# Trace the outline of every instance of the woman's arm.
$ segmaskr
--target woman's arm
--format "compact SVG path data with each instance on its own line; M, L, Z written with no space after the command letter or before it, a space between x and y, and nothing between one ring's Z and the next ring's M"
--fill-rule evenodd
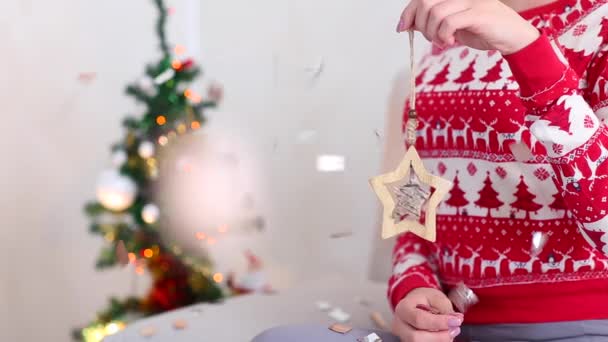
M546 36L543 35L530 45L513 54L505 56L520 87L520 96L530 115L528 123L532 134L544 147L555 172L555 179L562 191L562 195L567 206L584 234L593 245L604 253L608 253L608 165L608 129L600 121L594 110L599 111L608 107L608 97L606 83L608 75L606 47L600 48L592 60L586 74L587 90L584 94L578 90L580 77L570 66L559 50L555 48ZM535 149L534 153L544 153Z
M407 233L402 235L398 238L393 251L393 273L389 280L388 296L393 308L411 291L414 289L422 287L441 289L439 282L435 273L437 270L437 265L430 248L435 248L430 243L411 233Z

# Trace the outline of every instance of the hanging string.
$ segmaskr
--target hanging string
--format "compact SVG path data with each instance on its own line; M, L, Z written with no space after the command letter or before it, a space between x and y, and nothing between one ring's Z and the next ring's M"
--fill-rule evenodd
M415 110L416 95L415 86L416 88L415 79L415 73L416 75L415 66L414 41L414 31L409 29L408 33L409 37L410 49L410 73L411 71L410 78L410 110Z
M410 103L408 115L408 119L406 127L406 142L408 146L414 146L416 141L416 132L418 124L417 115L415 107L416 101L416 87L415 80L416 74L415 72L414 33L413 29L408 31L409 36L410 50Z

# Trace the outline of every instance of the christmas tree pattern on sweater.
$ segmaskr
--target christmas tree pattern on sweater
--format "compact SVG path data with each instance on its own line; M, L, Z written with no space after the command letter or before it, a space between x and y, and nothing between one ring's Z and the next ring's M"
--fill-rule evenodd
M498 316L482 303L496 303L513 293L500 288L547 286L536 290L550 308L553 303L550 298L554 291L565 291L563 286L551 287L554 283L567 283L571 292L590 288L588 282L599 282L608 288L608 187L608 132L602 121L608 116L608 1L564 0L521 14L544 33L541 38L523 50L505 58L497 51L480 51L461 46L441 50L436 47L422 59L416 79L417 109L420 117L416 145L427 168L454 182L454 186L438 210L438 243L430 244L410 234L400 236L393 252L394 273L389 281L389 297L394 305L413 288L450 286L463 281L477 292L483 302L467 316L470 323L486 323ZM511 150L513 144L522 142L528 147L534 158L524 162L516 160ZM544 232L548 237L547 243L539 254L531 253L531 241L533 232ZM505 308L500 321L508 321L511 313L522 321L535 322L534 312L512 312ZM597 308L576 310L582 318L596 314ZM554 320L569 319L569 313L560 310ZM404 123L407 119L407 107L404 112Z

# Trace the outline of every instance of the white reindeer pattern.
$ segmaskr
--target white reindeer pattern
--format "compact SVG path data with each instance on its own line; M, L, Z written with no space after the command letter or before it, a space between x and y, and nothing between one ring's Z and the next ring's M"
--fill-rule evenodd
M477 148L477 144L478 140L481 140L486 142L486 150L489 143L488 135L489 131L493 130L492 126L497 123L497 119L495 119L489 123L485 122L482 118L480 121L485 127L484 131L476 131L471 128L470 123L470 119L467 123L463 121L466 127L470 130L472 134L472 138L473 146L476 150Z
M422 127L421 128L416 130L416 137L426 139L427 130L431 125L432 120L432 116L427 119L429 120L425 120L421 118L417 118L418 122L422 123Z
M530 256L529 260L524 262L516 261L510 261L509 264L509 270L512 275L516 269L524 269L529 273L531 273L533 269L533 265L535 262L541 260L535 255L530 255L530 251L528 251L522 248L522 251L526 254Z
M463 122L465 126L461 129L456 129L452 128L452 133L453 147L457 146L457 141L459 137L462 137L466 145L466 141L467 135L466 133L470 123L472 121L472 117L467 120L460 118L459 119Z
M589 167L591 171L591 175L585 178L590 181L592 181L596 179L600 179L608 177L607 175L599 175L599 177L596 173L598 167L608 159L608 151L604 146L603 144L600 144L601 151L600 155L598 159L594 161L590 159L589 155L585 155L585 158Z
M456 266L457 255L457 251L460 246L460 243L457 243L451 250L445 249L444 250L441 256L442 265L444 269L446 269L446 265L450 264L453 270Z
M491 249L496 252L498 254L498 258L494 260L482 260L481 263L481 276L483 277L485 274L486 269L491 268L495 269L496 276L500 276L500 266L503 260L509 259L508 258L506 254L510 252L511 248L509 248L502 252L502 253L497 250L493 248Z
M554 251L558 254L562 256L562 259L558 262L553 261L555 260L550 260L549 262L545 263L541 263L541 270L544 274L545 273L550 270L560 270L560 272L564 272L565 270L565 265L567 261L568 260L572 258L568 255L573 251L573 247L571 247L566 253L562 253L558 251Z
M433 142L434 146L437 146L439 137L443 137L445 145L446 143L447 145L449 123L453 118L455 116L451 115L447 120L440 117L435 122L435 126L433 129ZM443 126L442 127L441 122L443 122Z
M460 274L464 274L463 270L465 265L469 267L469 274L471 274L472 273L475 261L480 256L479 252L483 249L480 247L475 250L471 249L470 247L466 246L466 248L470 250L472 254L473 255L469 258L459 258L460 264L459 263L459 268Z
M526 126L517 121L510 118L509 121L519 127L517 131L516 132L504 133L499 133L498 136L498 148L500 152L504 149L504 145L505 141L509 140L513 140L516 142L518 142L522 140L522 134L527 128Z
M573 258L573 268L574 272L577 272L580 268L588 266L590 266L590 270L594 270L596 265L595 264L595 260L594 256L593 251L592 249L586 246L583 248L589 253L589 257L579 260L574 260Z

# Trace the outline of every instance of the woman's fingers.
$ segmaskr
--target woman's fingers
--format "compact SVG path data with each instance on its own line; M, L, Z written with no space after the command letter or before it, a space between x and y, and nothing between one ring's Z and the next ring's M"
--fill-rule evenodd
M438 39L446 43L452 45L455 41L455 35L456 31L460 30L465 29L473 25L475 19L473 11L469 9L464 11L452 14L444 18L439 25L436 35Z
M411 0L402 13L400 19L399 23L397 27L397 32L399 33L408 30L413 26L418 0Z
M448 331L448 330L460 327L463 321L461 316L455 315L434 314L423 310L406 306L398 307L398 310L402 310L406 312L396 312L396 317L402 317L403 322L419 330L434 331Z
M420 1L417 6L414 21L416 30L420 31L426 38L427 40L432 41L431 37L428 34L426 30L427 23L431 9L438 4L445 0L418 0Z
M392 332L400 338L402 342L451 342L460 332L460 328L456 328L452 330L448 331L430 332L428 331L418 330L411 326L400 321L396 320L393 324Z
M454 14L471 9L472 3L470 0L445 0L434 5L430 10L425 30L431 41L446 45L452 43L449 41L444 41L437 35L439 27L442 21L447 17Z

